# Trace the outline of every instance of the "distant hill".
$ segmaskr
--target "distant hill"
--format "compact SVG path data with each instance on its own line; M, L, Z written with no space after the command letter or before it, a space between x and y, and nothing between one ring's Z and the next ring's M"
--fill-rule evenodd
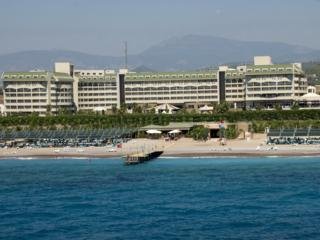
M234 40L210 36L189 35L181 37L171 38L149 48L139 54L128 56L130 69L140 68L161 71L188 70L193 69L202 69L211 66L215 66L227 63L250 63L255 55L268 55L272 56L274 62L306 62L320 60L320 50L314 49L282 43L268 42L250 42ZM102 56L73 51L61 50L38 50L36 51L26 51L3 55L0 55L0 72L7 71L38 69L51 70L55 61L69 61L75 64L76 68L118 68L123 67L124 57Z
M131 69L131 71L136 72L154 72L156 71L152 69L142 65L143 66L139 66L135 68Z
M320 76L320 61L318 62L307 62L303 64L303 67L305 71L307 74L311 74Z
M311 85L319 85L320 83L320 62L308 62L303 64L303 68L306 74L308 79L308 83Z
M33 50L29 51L25 51L9 54L4 55L0 55L0 70L5 71L25 70L36 69L41 69L48 70L52 69L55 61L68 61L76 64L77 68L93 68L97 67L102 68L114 68L119 66L121 62L121 58L108 56L102 56L83 53L74 51L60 50Z
M267 42L248 42L228 39L217 37L207 36L190 35L177 38L172 38L148 49L140 54L140 61L148 67L155 69L165 69L169 70L182 69L189 69L202 68L208 66L214 66L232 62L248 63L252 62L253 56L260 55L268 55L272 56L274 62L302 62L320 59L320 50L316 50L304 47L281 43Z

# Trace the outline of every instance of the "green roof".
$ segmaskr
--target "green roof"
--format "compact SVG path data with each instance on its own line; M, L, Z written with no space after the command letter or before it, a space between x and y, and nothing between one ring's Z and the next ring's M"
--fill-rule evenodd
M73 77L68 74L64 73L62 73L54 72L53 77L55 79L59 81L73 81Z
M65 73L58 72L54 72L54 75L57 76L62 76L60 77L67 76L71 76L69 74Z
M294 74L304 74L303 70L299 68L293 64L274 64L272 65L248 65L247 68L246 75L263 75L268 74L268 75L287 74L292 74L294 71Z
M42 71L44 72L4 72L2 77L4 81L8 80L23 81L33 80L40 81L47 81L47 77L50 76L52 80L65 81L73 81L73 77L65 73L58 73L56 72L52 74L53 73Z
M106 74L102 76L79 76L78 74L79 80L79 81L84 82L93 82L110 81L115 81L117 79L117 75L115 74Z
M150 125L140 128L140 130L148 130L152 129L165 131L176 130L174 129L183 130L188 130L194 126L197 125L201 125L201 123L185 122L172 122L168 124L170 125L163 126L159 125Z
M13 76L32 76L30 75L34 76L45 75L49 72L43 71L39 72L4 72L3 75L6 76L12 77Z
M11 80L46 80L46 78L48 74L48 72L43 71L41 72L4 72L2 76L2 77L4 81L8 79Z
M217 79L217 71L191 71L189 72L148 72L134 73L130 73L126 74L126 80L146 80L144 79L153 80L181 80L181 79L185 80L190 79L190 80L197 79L206 79L210 78Z
M245 72L240 71L238 70L232 69L228 69L226 72L226 79L240 78L244 78L245 76Z
M127 73L125 77L126 81L140 81L138 80L147 81L145 80L152 81L167 80L171 81L178 80L218 79L218 70L200 70L198 71L191 71L169 72L138 72L140 73L131 72ZM230 69L226 70L226 79L243 78L246 76L278 75L281 74L293 74L304 75L303 70L294 64L275 64L271 65L246 65L246 72L243 72L236 69ZM37 80L41 81L47 80L47 76L50 76L55 79L62 81L71 81L74 79L66 73L50 73L45 71L33 72L4 72L2 76L3 80L10 79L19 81L32 80ZM77 75L80 82L90 82L113 81L117 80L117 74L113 73L108 74L94 76L84 75Z
M269 65L247 65L247 69L250 68L284 68L291 67L292 69L293 64L273 64Z

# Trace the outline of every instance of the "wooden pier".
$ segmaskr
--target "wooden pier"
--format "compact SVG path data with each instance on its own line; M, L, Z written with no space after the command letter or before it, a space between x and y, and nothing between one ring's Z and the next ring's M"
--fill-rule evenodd
M164 151L153 151L155 152L146 153L142 153L130 154L126 156L125 157L125 165L134 165L146 162L156 158L160 156L163 152Z

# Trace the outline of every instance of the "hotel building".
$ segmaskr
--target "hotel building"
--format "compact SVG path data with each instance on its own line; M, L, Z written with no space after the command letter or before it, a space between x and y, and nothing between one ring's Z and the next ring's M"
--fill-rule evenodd
M74 96L76 106L78 111L85 110L101 111L111 109L112 106L116 106L118 103L118 98L117 79L118 75L115 71L105 70L76 70L74 74L75 85L74 88L75 98Z
M47 72L32 71L30 72L11 72L3 73L2 77L3 81L4 102L5 108L5 114L9 115L16 114L25 114L36 113L42 115L49 113L56 113L62 110L68 110L72 111L76 110L74 105L73 86L74 79L70 74L59 72L53 72L55 73Z
M272 64L270 57L255 57L253 65L239 66L233 69L223 65L216 70L180 72L158 72L140 73L130 72L124 68L117 71L111 70L77 70L69 63L56 63L53 72L6 72L2 74L4 97L5 113L9 115L14 114L28 114L34 112L43 115L49 113L56 113L63 110L74 111L106 111L114 107L119 107L123 104L162 104L166 103L181 107L185 106L195 108L214 103L229 102L235 108L267 108L279 104L283 106L289 106L307 92L307 80L300 64Z
M255 64L246 67L245 76L246 95L244 100L249 108L258 106L267 107L272 107L276 104L280 104L282 106L290 106L293 101L297 101L302 96L307 93L307 86L308 88L307 80L303 71L301 63L285 64L272 64L270 57L255 57Z
M219 86L217 72L215 71L206 71L204 72L180 72L146 73L129 73L125 75L125 86L124 90L125 94L125 103L130 104L136 103L140 104L151 103L161 104L168 103L178 105L182 105L186 103L210 103L219 101Z

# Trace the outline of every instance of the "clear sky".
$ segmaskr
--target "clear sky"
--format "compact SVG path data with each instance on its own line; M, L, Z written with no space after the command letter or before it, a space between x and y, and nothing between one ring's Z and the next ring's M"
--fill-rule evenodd
M320 0L0 0L0 54L23 50L46 49L64 49L104 55L122 55L123 41L128 40L129 54L139 53L150 46L172 37L193 34L209 35L226 37L231 39L273 41L291 43L320 49Z

